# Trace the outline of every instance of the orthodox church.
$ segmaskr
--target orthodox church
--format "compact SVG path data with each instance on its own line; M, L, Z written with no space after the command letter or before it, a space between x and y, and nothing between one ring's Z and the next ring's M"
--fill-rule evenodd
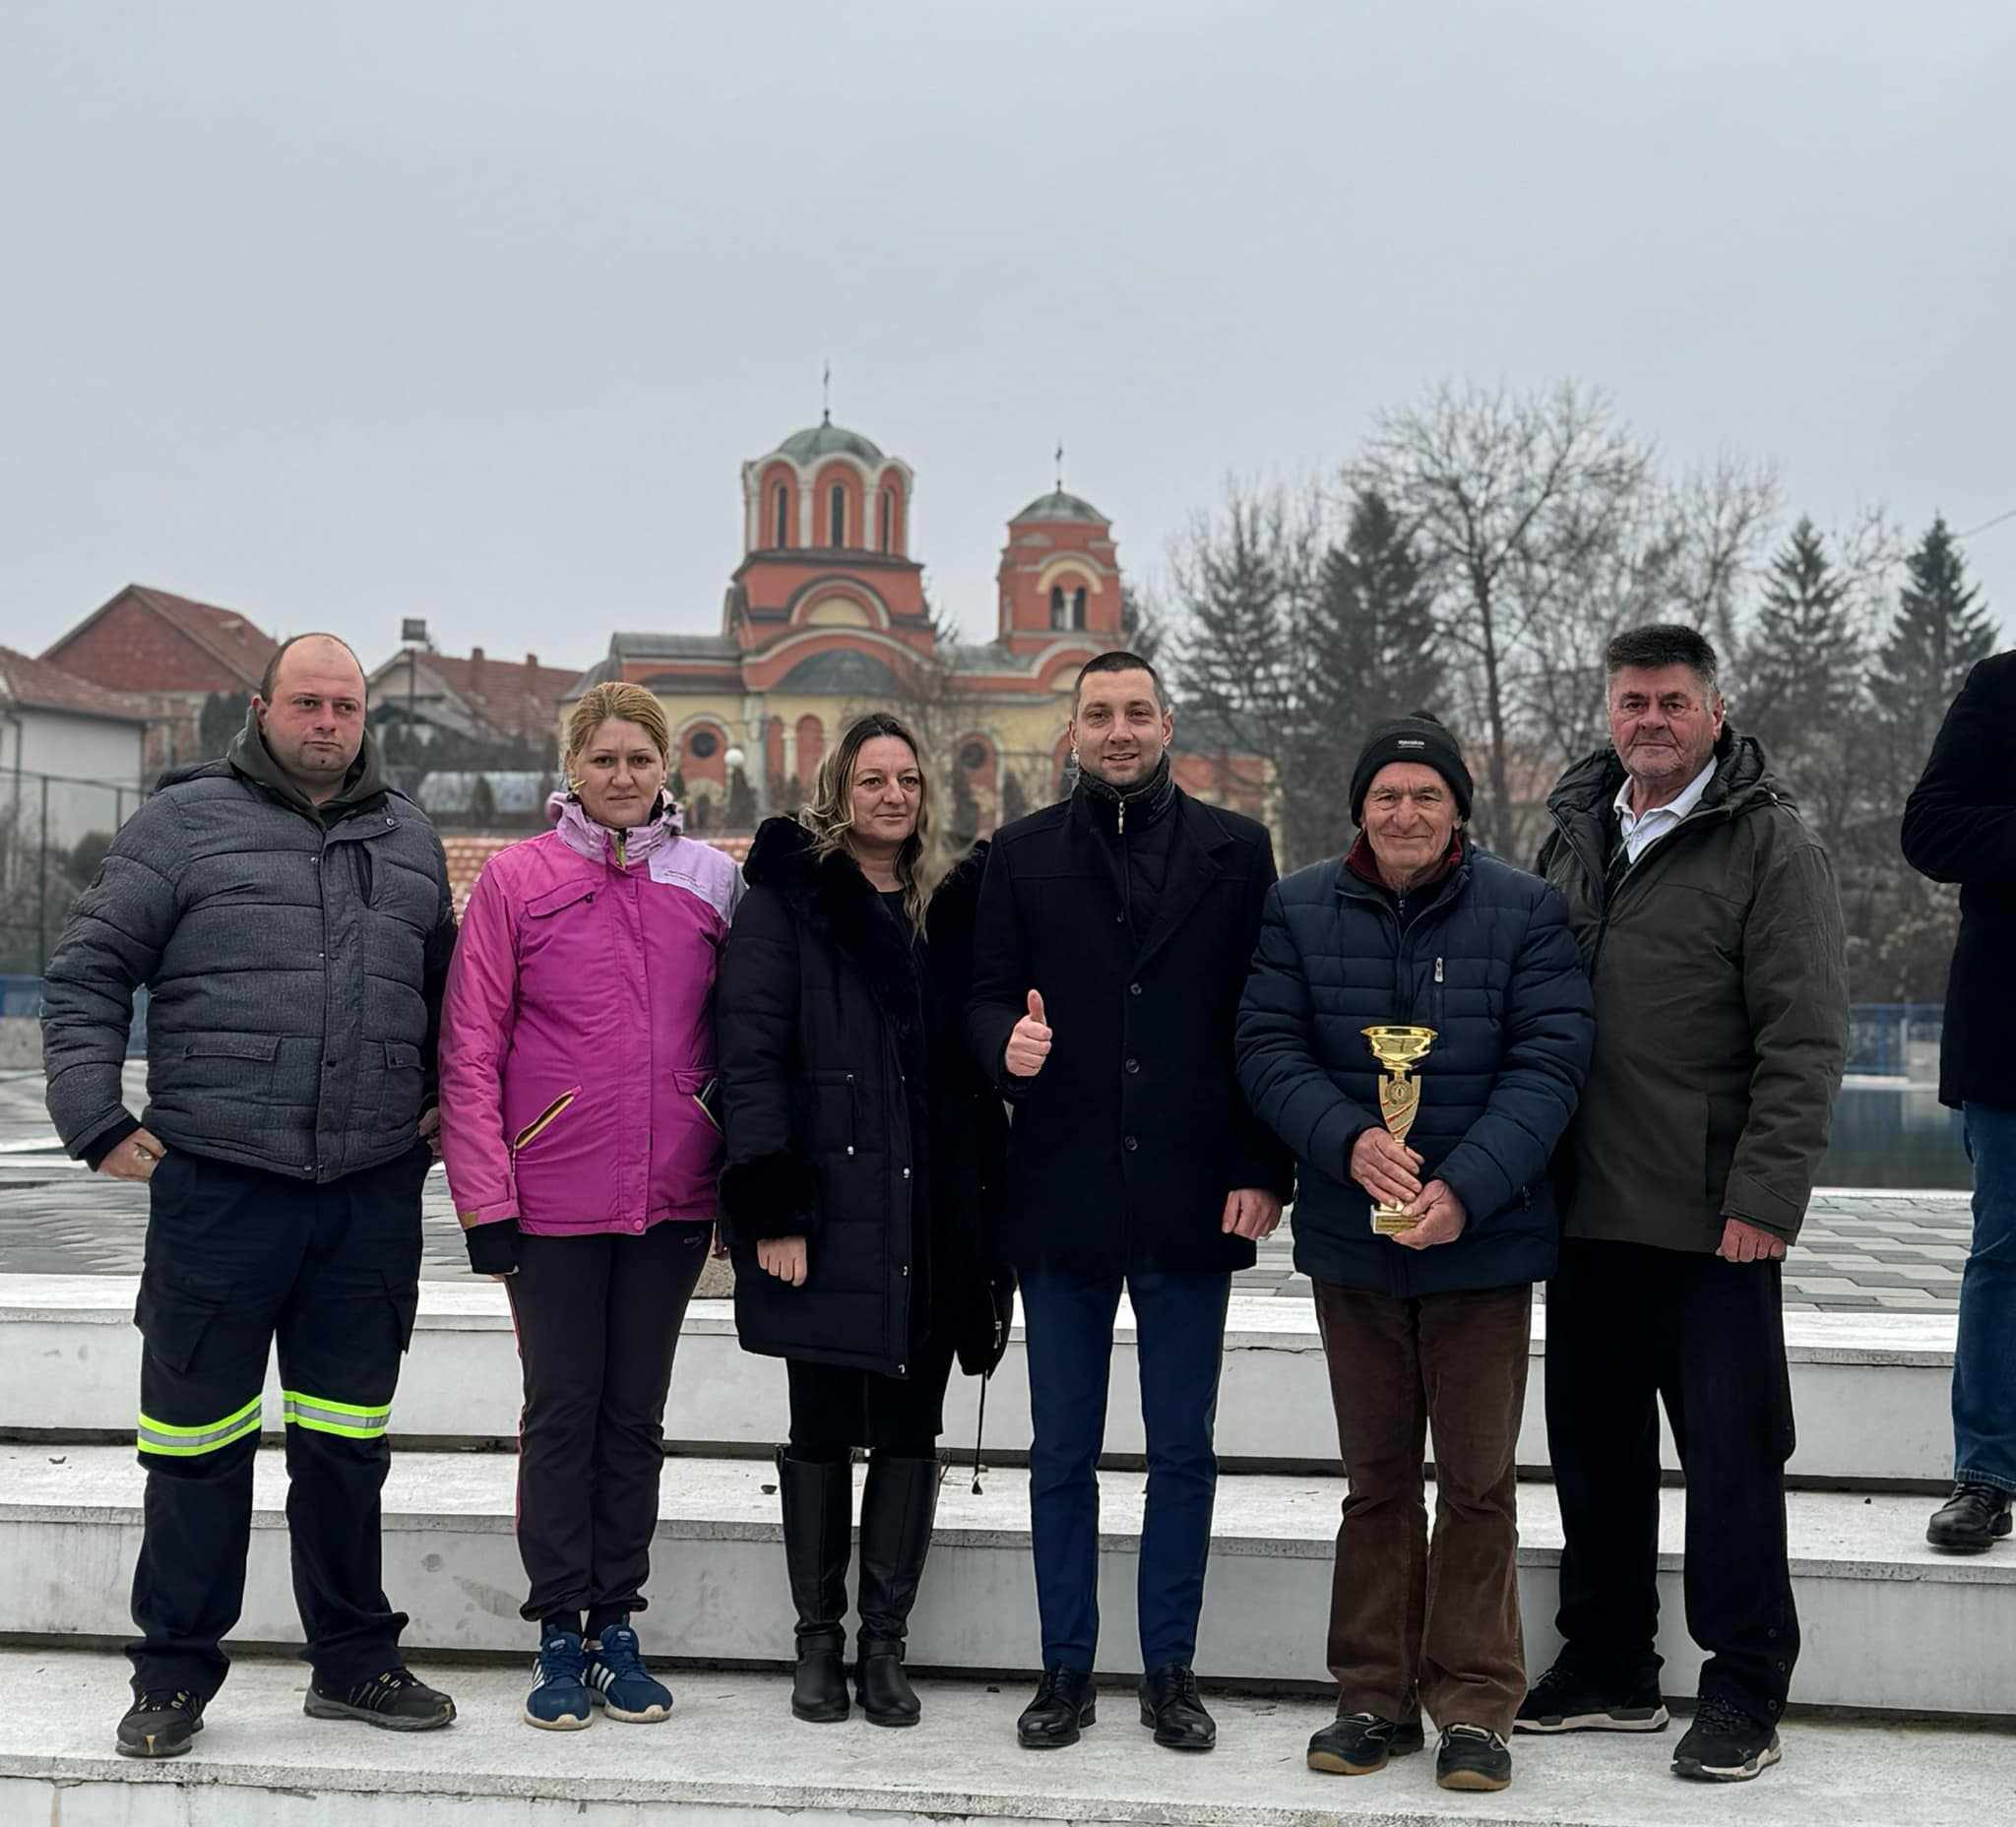
M801 803L827 746L855 715L890 709L915 729L938 783L941 819L956 804L981 832L1054 799L1065 784L1071 688L1079 666L1099 653L1122 646L1121 576L1109 520L1088 501L1059 487L1010 517L997 574L995 638L977 646L941 641L912 541L914 471L866 437L832 422L830 415L742 466L742 554L726 588L718 634L620 632L567 698L609 678L641 683L659 695L667 713L691 830L722 833ZM1253 764L1190 752L1179 715L1177 758L1181 783L1201 795L1264 815L1265 778Z

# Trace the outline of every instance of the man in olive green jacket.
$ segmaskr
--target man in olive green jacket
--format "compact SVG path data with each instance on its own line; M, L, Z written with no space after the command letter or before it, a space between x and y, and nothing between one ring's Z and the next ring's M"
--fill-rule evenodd
M1547 1420L1565 1534L1558 1624L1566 1647L1520 1712L1522 1731L1659 1730L1666 1724L1655 1642L1659 1401L1666 1405L1688 1488L1685 1586L1689 1629L1706 1654L1694 1725L1675 1750L1677 1774L1723 1781L1750 1778L1780 1758L1778 1732L1799 1640L1787 1559L1783 1471L1795 1437L1780 1306L1781 1260L1798 1230L1823 1154L1846 1053L1848 1007L1840 900L1826 852L1769 773L1760 746L1727 727L1712 646L1692 628L1659 625L1617 636L1606 654L1610 745L1568 770L1553 792L1539 871L1564 894L1596 993L1597 1042L1578 1116L1557 1157L1564 1239L1547 1297Z

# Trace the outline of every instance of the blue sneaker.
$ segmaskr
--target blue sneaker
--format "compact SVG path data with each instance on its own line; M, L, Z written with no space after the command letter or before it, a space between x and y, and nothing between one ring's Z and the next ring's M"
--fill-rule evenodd
M629 1627L627 1616L621 1624L602 1630L598 1643L589 1646L585 1677L591 1702L602 1706L610 1719L626 1723L657 1723L667 1718L673 1706L671 1691L648 1672L642 1657L637 1634Z
M563 1731L586 1729L593 1721L591 1694L584 1681L585 1652L580 1634L548 1628L543 1632L535 1668L535 1679L525 1704L524 1717L527 1723L542 1730Z

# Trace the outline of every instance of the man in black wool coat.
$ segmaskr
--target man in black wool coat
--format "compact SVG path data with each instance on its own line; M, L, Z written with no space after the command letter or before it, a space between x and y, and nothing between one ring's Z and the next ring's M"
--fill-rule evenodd
M1254 1241L1275 1229L1293 1181L1290 1153L1248 1110L1234 1071L1234 1021L1276 863L1262 825L1189 797L1170 778L1172 721L1160 677L1138 655L1106 653L1080 671L1070 731L1080 774L1071 797L998 831L981 889L969 1032L976 1057L1014 1107L1002 1241L1021 1283L1032 1403L1031 1504L1044 1674L1017 1729L1029 1749L1071 1744L1094 1716L1099 1525L1096 1466L1102 1447L1113 1325L1123 1286L1135 1319L1149 1466L1138 1582L1142 1722L1169 1749L1208 1750L1216 1738L1192 1672L1216 1484L1213 1430L1230 1275L1255 1261Z

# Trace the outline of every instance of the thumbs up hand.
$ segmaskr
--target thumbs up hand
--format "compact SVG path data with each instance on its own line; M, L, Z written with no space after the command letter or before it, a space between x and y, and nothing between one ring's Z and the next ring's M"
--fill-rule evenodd
M1016 1078L1034 1078L1040 1071L1051 1047L1052 1032L1045 1022L1043 1000L1039 990L1031 989L1028 995L1028 1011L1017 1023L1010 1036L1005 1054L1005 1062L1009 1073Z

